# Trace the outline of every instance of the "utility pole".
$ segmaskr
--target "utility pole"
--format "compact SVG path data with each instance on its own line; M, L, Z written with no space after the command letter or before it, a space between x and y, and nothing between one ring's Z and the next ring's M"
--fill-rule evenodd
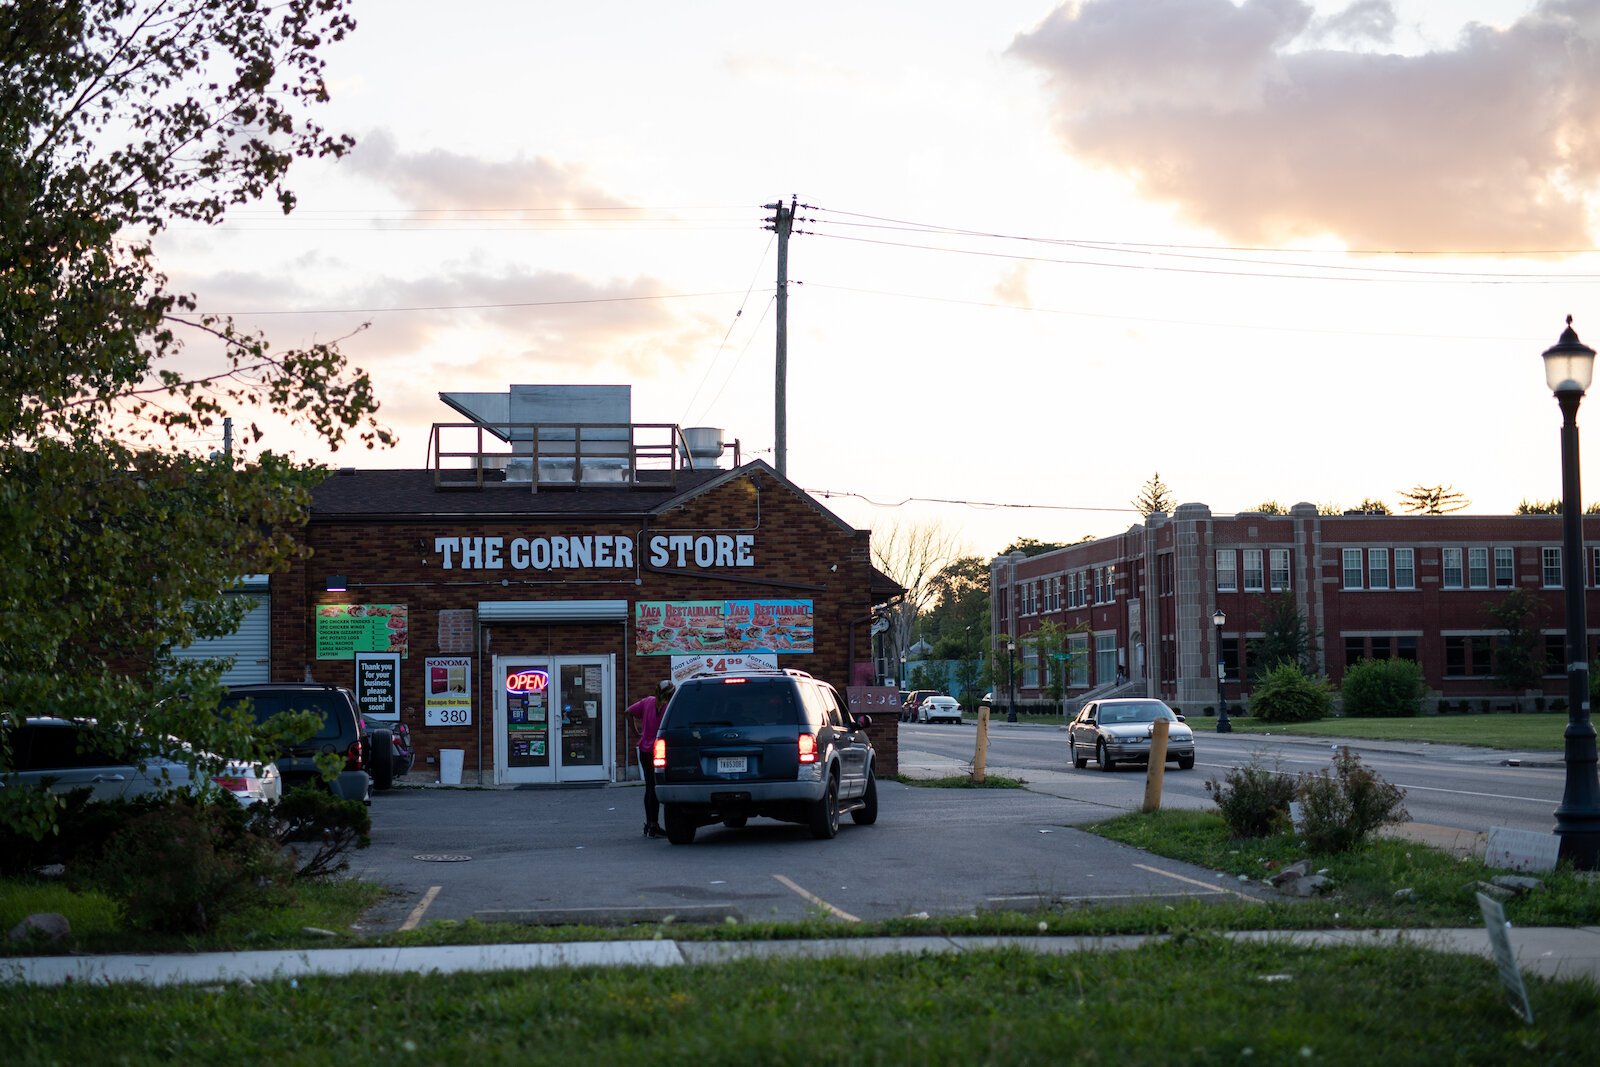
M231 417L224 417L224 437L223 452L224 456L231 459L233 450L233 421Z
M764 220L771 225L764 227L777 233L776 343L775 374L775 468L780 477L786 477L786 384L787 362L787 276L788 242L792 228L796 206L796 198L792 196L787 207L780 201L762 206L776 213Z

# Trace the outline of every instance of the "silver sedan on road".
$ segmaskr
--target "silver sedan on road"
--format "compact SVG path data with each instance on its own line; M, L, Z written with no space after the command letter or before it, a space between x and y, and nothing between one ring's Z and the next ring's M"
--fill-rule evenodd
M1195 761L1194 733L1182 717L1158 699L1135 698L1092 701L1084 706L1069 728L1069 751L1074 768L1083 770L1092 754L1102 772L1112 770L1118 762L1149 764L1153 724L1159 719L1169 722L1166 761L1176 761L1182 770L1193 769Z

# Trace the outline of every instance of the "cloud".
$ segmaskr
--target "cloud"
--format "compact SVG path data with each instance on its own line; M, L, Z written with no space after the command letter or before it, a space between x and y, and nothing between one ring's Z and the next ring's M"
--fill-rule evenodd
M410 205L421 208L465 209L586 208L625 208L631 205L588 182L581 167L563 164L539 155L530 160L520 156L508 161L488 160L439 149L417 152L403 152L390 132L378 128L363 136L342 165L343 170L379 184Z
M1587 200L1600 186L1600 0L1545 0L1503 30L1471 23L1452 48L1407 56L1315 46L1317 40L1382 40L1394 27L1393 7L1379 0L1362 0L1327 20L1316 20L1309 4L1293 0L1089 0L1062 6L1012 43L1010 54L1044 71L1053 100L1056 132L1072 156L1129 177L1145 195L1175 205L1186 218L1237 242L1266 244L1331 235L1356 248L1471 251L1573 248L1589 244Z
M995 297L1006 304L1017 307L1028 307L1032 304L1030 284L1031 277L1030 264L1018 263L997 282L993 291Z

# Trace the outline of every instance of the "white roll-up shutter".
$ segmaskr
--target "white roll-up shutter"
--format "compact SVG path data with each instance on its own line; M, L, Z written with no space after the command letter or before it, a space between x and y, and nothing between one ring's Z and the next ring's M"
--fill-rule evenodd
M271 682L271 621L270 598L267 594L267 575L249 576L232 595L246 598L254 603L237 630L228 636L201 640L186 648L175 650L174 655L179 658L231 658L234 664L221 677L222 684L234 685Z
M628 614L628 602L624 600L570 600L566 601L501 601L479 602L478 617L481 622L602 622L626 621Z

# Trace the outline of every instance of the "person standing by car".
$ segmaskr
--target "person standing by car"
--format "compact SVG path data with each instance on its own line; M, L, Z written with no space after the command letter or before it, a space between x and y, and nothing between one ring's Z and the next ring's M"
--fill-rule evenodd
M654 742L662 715L675 689L669 679L663 679L658 685L658 694L645 697L626 708L627 714L639 720L639 736L638 748L644 787L644 806L646 818L643 832L645 837L658 838L666 835L658 822L659 806L656 792L653 759Z

